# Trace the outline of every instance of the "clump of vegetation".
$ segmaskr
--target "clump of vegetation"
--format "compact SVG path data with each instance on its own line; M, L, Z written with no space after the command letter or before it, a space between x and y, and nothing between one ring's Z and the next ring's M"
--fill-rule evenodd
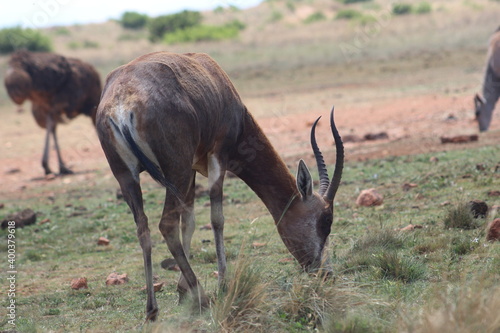
M271 14L270 19L269 17L269 22L277 22L282 20L283 19L283 15L280 11L274 10Z
M406 320L406 328L400 331L420 333L433 332L449 333L460 332L498 332L500 329L500 322L498 319L498 310L500 307L500 288L486 288L479 283L475 286L471 287L462 287L449 291L445 288L438 291L438 301L433 304L429 304L417 320L410 322Z
M247 331L251 331L259 326L259 318L264 311L267 296L266 289L267 285L261 281L261 274L258 267L255 266L253 262L241 255L237 261L234 272L226 279L226 285L222 287L217 299L213 307L212 312L213 317L218 325L226 332Z
M37 30L29 29L24 29L20 27L15 27L13 28L8 28L0 30L0 54L5 54L13 52L19 49L26 49L30 51L48 52L52 50L52 47L50 39Z
M412 11L412 5L407 3L394 3L392 7L392 13L395 15L401 15L410 14Z
M424 14L428 13L432 11L432 7L430 3L425 1L418 3L414 10L416 14Z
M362 14L360 11L350 8L346 8L338 11L335 18L338 19L347 19L347 20L359 18L363 15Z
M385 279L398 280L405 283L409 283L420 280L425 278L427 274L426 266L421 262L412 257L398 255L395 251L387 251L375 257L376 259L372 262L376 265L378 277Z
M396 232L386 229L366 234L355 242L345 256L346 260L343 267L349 272L362 271L374 266L378 266L376 256L388 251L392 251L399 249L403 246L403 240L400 235L396 234Z
M163 41L168 44L172 44L189 42L208 41L215 41L236 38L238 35L240 30L244 30L245 26L242 22L236 20L221 26L199 25L184 29L180 29L173 32L165 34Z
M307 17L303 22L307 24L313 23L315 22L322 21L326 19L326 16L320 11L316 11Z
M465 203L460 203L457 205L449 209L447 214L444 219L444 227L448 229L449 228L456 228L468 230L478 228L480 225L479 220L474 218L469 205Z
M149 19L149 18L146 14L142 14L137 12L128 11L123 13L121 18L119 21L121 25L125 28L130 29L141 29L145 27Z
M202 15L196 11L191 11L185 10L177 14L166 15L160 16L150 20L148 25L150 34L149 39L154 42L162 40L167 33L172 33L176 31L194 27L200 25L202 19Z

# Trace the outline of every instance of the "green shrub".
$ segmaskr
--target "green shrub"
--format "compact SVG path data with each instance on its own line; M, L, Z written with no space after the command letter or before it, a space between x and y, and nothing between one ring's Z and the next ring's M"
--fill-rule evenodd
M202 19L202 15L198 12L185 10L175 14L160 16L150 20L149 23L150 40L154 42L163 39L164 35L168 33L172 33L176 31L194 27L199 25Z
M269 22L277 22L283 19L283 15L280 11L276 11L276 10L272 12L270 18L269 17Z
M356 20L358 21L360 25L364 26L373 24L377 22L377 18L371 15L362 15Z
M52 48L50 39L38 31L31 29L25 29L18 27L8 28L0 30L0 54L7 54L19 49L26 49L30 51L35 51L44 52L51 51Z
M165 34L163 41L168 44L172 44L189 42L208 41L215 41L234 38L238 36L240 30L244 29L244 24L236 20L232 22L222 26L199 25L184 29L180 29L173 32Z
M403 3L394 3L392 9L392 13L395 15L403 15L411 13L412 9L412 8L411 4Z
M432 8L431 4L425 1L423 1L418 4L415 9L415 13L420 14L425 14L431 12Z
M321 21L326 19L326 17L322 12L318 11L308 16L303 22L307 24L316 22Z
M345 9L343 9L338 11L336 17L336 19L346 19L348 20L361 17L362 15L362 13L357 10L349 8Z
M120 18L120 23L124 28L131 29L140 29L144 27L148 21L149 17L145 14L142 14L135 12L128 11L123 13L121 19Z

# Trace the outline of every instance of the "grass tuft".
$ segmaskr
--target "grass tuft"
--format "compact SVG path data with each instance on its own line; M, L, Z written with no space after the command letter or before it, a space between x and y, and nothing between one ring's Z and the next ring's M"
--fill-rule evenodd
M479 220L474 218L471 212L469 205L464 203L459 203L459 204L449 209L447 214L444 219L444 225L446 229L453 228L457 228L466 230L477 229L480 225Z
M235 265L234 272L226 277L226 283L222 288L212 309L212 314L216 324L222 332L251 331L256 329L259 325L259 319L266 306L266 283L262 282L261 277L260 269L244 255L240 255Z
M412 257L398 255L395 251L389 251L377 256L373 262L377 267L379 276L384 279L398 280L405 283L409 283L424 279L427 277L427 270L424 264Z

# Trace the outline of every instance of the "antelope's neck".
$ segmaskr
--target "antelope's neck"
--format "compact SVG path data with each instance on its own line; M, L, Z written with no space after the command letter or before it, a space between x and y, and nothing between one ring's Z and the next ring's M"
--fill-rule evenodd
M259 126L254 120L251 115L247 113L245 117L244 129L236 147L231 156L228 167L234 173L241 179L256 193L266 206L273 217L276 223L280 220L283 214L293 200L298 194L296 186L296 181Z

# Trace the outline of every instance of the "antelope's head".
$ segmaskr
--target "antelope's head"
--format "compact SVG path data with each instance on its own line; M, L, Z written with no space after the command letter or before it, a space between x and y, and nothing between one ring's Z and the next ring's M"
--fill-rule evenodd
M487 117L486 103L485 99L477 94L474 96L475 118L478 123L480 131L482 132L487 130L489 126L489 119L492 117Z
M334 198L340 183L344 161L344 151L341 138L335 126L332 109L330 120L331 127L336 147L336 164L333 178L330 182L324 160L315 139L315 129L320 117L313 125L311 131L311 143L319 171L320 183L318 192L313 192L313 183L311 175L303 159L299 163L297 177L297 185L298 195L292 199L288 209L284 212L281 223L278 223L278 230L282 239L289 250L307 272L314 272L322 269L331 274L328 257L323 255L324 250L327 244L333 219Z

